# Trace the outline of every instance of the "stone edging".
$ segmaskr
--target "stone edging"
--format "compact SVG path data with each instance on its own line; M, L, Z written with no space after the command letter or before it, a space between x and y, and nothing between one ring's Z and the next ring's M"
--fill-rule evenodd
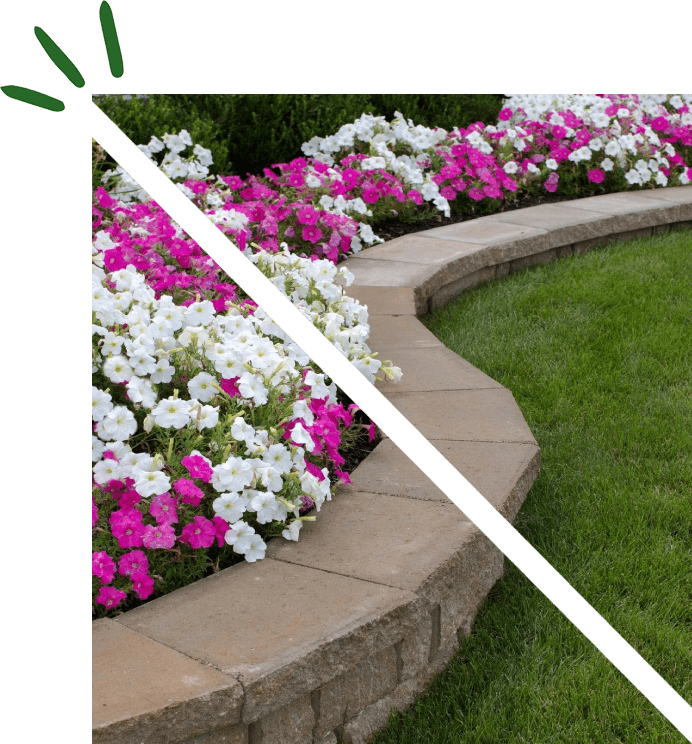
M93 743L100 744L336 744L340 732L345 744L361 744L386 724L392 707L403 711L445 665L469 631L477 610L503 571L503 555L386 437L352 474L352 483L324 506L317 522L305 525L298 543L272 539L265 559L254 564L242 563L114 618L93 622ZM539 470L540 450L510 392L443 346L417 319L476 284L613 241L692 226L692 186L621 193L517 210L409 235L368 249L344 262L357 278L348 293L370 307L370 346L403 368L401 383L377 383L379 388L506 518L513 521Z

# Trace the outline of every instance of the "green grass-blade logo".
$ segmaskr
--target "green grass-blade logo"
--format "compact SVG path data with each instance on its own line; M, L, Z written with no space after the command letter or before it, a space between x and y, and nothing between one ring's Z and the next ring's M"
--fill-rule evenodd
M104 0L99 9L99 15L111 73L117 78L122 76L124 70L122 56L112 11L108 3ZM37 25L34 30L37 39L52 61L70 81L74 85L79 88L85 85L84 79L74 64L46 32ZM63 101L31 89L18 86L8 85L0 88L6 95L17 100L52 111L62 111L66 108Z
M101 5L99 11L99 15L111 72L114 77L118 78L122 76L124 70L122 56L112 11L108 3L104 1Z
M72 62L46 32L36 25L34 30L37 38L43 48L54 63L70 81L74 85L79 88L83 87L85 82L82 76Z
M15 86L3 86L1 89L7 96L27 103L53 111L63 111L66 105L60 100L31 89Z

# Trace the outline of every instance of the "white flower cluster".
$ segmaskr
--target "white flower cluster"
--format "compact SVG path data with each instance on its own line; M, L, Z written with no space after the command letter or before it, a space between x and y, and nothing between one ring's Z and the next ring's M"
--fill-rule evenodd
M168 151L159 166L172 180L181 179L204 179L209 173L208 166L214 163L211 151L195 143L192 156L184 159L179 154L188 147L194 146L187 130L183 130L178 134L164 134L162 138L152 137L148 145L137 145L155 163L154 154L160 152L166 147ZM124 204L133 201L145 202L150 197L139 185L120 165L114 170L107 170L100 179L104 184L112 179L114 183L107 189L111 196L120 199ZM191 190L180 183L176 186L191 199L194 195Z
M333 344L371 382L375 382L379 370L390 380L397 381L402 377L401 370L388 361L383 363L375 359L366 342L369 332L367 308L343 292L338 280L343 280L345 286L350 286L355 278L346 267L338 268L326 259L313 261L290 254L286 243L281 243L282 252L274 254L262 251L248 256L298 308ZM299 363L307 364L308 358L259 307L253 315L264 319L260 329L263 333L280 339L297 354Z
M354 148L356 140L370 144L372 156L360 162L361 170L385 169L398 177L405 183L418 190L426 201L431 201L449 217L450 211L448 201L439 194L438 186L433 182L431 173L425 171L425 166L429 159L429 150L438 146L447 138L447 130L427 128L421 125L414 126L411 120L406 121L398 110L390 124L384 117L365 114L353 123L342 126L337 133L324 138L314 137L302 146L303 153L329 165L334 165L332 154L344 148Z
M568 137L574 135L575 131L566 125L564 119L558 112L570 111L587 126L607 130L607 134L600 137L593 137L588 144L572 152L568 159L575 163L591 160L595 153L602 151L607 157L596 165L604 170L612 171L616 164L625 171L625 177L629 184L642 186L651 183L664 187L669 183L666 175L659 170L661 166L669 167L668 157L675 155L675 150L669 143L662 147L657 132L643 122L644 115L654 118L661 116L675 124L692 125L692 113L674 113L670 109L678 110L686 105L692 108L692 94L671 95L661 94L622 98L618 102L620 107L613 118L604 112L613 104L611 100L596 95L556 94L541 95L510 95L502 106L515 110L520 107L525 113L528 120L545 122L550 112L550 125L564 126ZM505 131L508 138L513 139L520 130L509 121L500 121L493 131ZM640 149L645 143L654 147L653 155L645 157L640 156ZM620 120L629 121L627 130L643 127L644 133L624 132ZM689 183L688 176L684 173L678 178L683 185ZM551 161L547 161L546 165L552 169ZM499 144L506 144L504 137Z
M154 427L201 432L219 425L220 405L211 405L220 391L219 378L235 378L242 406L263 406L273 392L293 402L287 421L304 420L309 427L314 420L306 402L295 393L310 359L259 309L247 318L236 308L218 315L210 301L197 301L186 307L176 306L168 295L157 298L133 265L107 275L103 270L103 257L96 245L109 245L103 230L96 236L92 269L92 330L98 337L91 373L100 372L114 384L125 383L130 405L114 405L108 391L92 386L92 420L97 424L92 439L93 474L97 485L130 477L141 497L167 493L172 487L161 456L134 452L127 442L137 431L136 410L148 409L143 426L149 433ZM298 422L290 434L297 447L274 442L276 430L251 427L238 412L232 420L231 434L241 448L213 467L212 487L221 494L212 504L216 513L233 525L226 535L227 542L251 561L264 557L265 544L241 517L251 511L258 523L285 522L292 511L294 519L281 534L287 539L298 540L301 504L287 500L291 479L299 481L301 493L312 498L318 510L331 495L327 469L323 481L306 471L303 447L310 453L315 445L308 431ZM284 254L257 253L251 257L281 291L288 295L371 382L382 363L375 360L365 342L369 332L366 307L343 294L338 278L350 284L354 278L346 268L338 270L329 260L312 261L290 255L284 243ZM311 397L336 402L336 386L310 368L301 383L311 388ZM187 375L187 397L159 397L159 385L171 382L178 373ZM390 380L401 378L400 370L390 365L381 369ZM102 458L106 449L113 451L118 461ZM115 293L106 286L106 278L115 283Z

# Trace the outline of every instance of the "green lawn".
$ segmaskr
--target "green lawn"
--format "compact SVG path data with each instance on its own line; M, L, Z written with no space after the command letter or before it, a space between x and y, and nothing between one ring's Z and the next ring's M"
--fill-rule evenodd
M688 702L692 695L692 232L686 231L612 245L520 273L470 291L423 321L447 346L511 390L542 450L542 469L514 523L518 530L572 585ZM506 559L506 571L478 615L470 637L426 695L405 714L394 714L388 728L372 739L373 744L482 744L571 742L624 744L686 741L646 698Z

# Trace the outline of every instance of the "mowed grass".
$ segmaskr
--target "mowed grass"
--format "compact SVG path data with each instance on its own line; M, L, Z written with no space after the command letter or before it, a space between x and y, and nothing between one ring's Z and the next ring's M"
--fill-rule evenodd
M514 523L518 530L687 702L692 700L692 234L691 230L607 246L481 286L422 320L447 346L511 390L541 448L542 469ZM687 741L650 702L505 558L506 571L479 612L470 637L429 690L406 714L394 714L387 729L372 738L373 744L486 744L559 742L624 744Z

